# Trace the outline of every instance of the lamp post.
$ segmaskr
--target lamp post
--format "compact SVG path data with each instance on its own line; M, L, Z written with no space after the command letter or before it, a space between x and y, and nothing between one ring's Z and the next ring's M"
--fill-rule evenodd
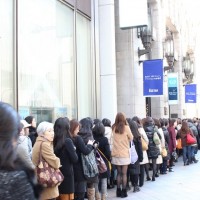
M185 77L186 78L182 80L187 83L191 83L193 79L194 73L194 64L193 60L190 59L190 55L187 53L186 57L183 58L183 70Z
M165 41L165 49L164 49L166 60L167 58L168 67L164 67L164 71L166 71L172 69L174 64L174 44L173 35L171 31L167 30L167 35Z
M141 38L142 42L143 45L145 49L139 49L138 47L138 57L140 57L140 56L151 52L152 35L151 31L147 28L149 27L141 27L137 28L137 34L138 38Z

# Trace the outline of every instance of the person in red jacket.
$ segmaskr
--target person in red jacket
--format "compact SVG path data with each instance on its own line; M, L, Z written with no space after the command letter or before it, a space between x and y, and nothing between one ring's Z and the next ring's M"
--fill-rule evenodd
M174 165L173 161L174 161L172 154L174 151L175 153L176 147L176 132L175 128L177 125L177 121L174 119L170 119L169 122L168 133L169 131L169 145L168 143L170 155L169 166L169 172L173 172L172 168Z

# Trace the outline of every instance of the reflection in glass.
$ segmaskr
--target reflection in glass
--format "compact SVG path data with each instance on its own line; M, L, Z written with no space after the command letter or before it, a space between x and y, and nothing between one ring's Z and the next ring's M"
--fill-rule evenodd
M39 120L44 120L41 115L45 115L45 118L54 120L58 117L63 116L67 116L70 118L76 117L74 112L75 108L75 100L74 93L75 89L74 82L74 76L73 33L73 10L72 10L60 2L53 0L20 0L18 5L19 9L19 53L18 51L19 59L19 110L28 110L29 114L36 114Z
M80 119L86 117L93 117L92 106L92 86L93 82L91 60L91 48L90 21L84 17L79 14L77 14L77 69L78 99L78 118Z

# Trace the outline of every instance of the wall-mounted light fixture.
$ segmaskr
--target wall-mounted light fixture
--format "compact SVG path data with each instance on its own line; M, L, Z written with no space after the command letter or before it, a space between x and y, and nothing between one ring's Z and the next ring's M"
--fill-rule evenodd
M164 50L165 56L167 60L168 66L166 67L164 67L164 71L166 71L172 69L174 65L174 46L173 33L169 30L167 29L165 42L164 46L165 46Z
M151 52L152 35L152 34L150 30L149 30L147 26L143 27L138 27L137 30L137 37L140 38L141 38L143 46L144 46L144 49L139 49L138 47L138 57L140 57L140 56Z
M185 57L183 59L183 70L185 77L186 78L182 80L187 83L192 83L194 75L194 62L191 58L191 56L188 52Z

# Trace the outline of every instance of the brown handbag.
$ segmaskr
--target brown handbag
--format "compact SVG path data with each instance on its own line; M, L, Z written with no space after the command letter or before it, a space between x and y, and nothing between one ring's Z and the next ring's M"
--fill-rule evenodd
M64 180L64 176L63 175L59 169L55 169L47 163L43 157L42 156L41 149L42 151L42 143L44 142L41 142L40 147L39 157L39 161L37 166L36 169L38 182L44 187L54 187L59 184Z

